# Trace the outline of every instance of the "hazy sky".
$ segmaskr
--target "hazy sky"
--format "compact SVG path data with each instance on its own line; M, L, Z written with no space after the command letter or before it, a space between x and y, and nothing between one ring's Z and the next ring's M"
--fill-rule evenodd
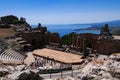
M87 23L100 22L113 20L120 19L120 0L0 0L0 16L9 15L15 15L19 17L25 17L30 24L36 24L40 22L40 23L45 24L65 24L82 23Z

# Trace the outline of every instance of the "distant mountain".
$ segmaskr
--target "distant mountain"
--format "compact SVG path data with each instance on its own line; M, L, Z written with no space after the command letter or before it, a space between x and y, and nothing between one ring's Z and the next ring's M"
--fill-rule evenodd
M110 21L98 23L92 23L88 25L91 25L92 27L96 27L100 28L104 26L106 24L108 24L110 28L111 27L119 27L120 29L120 20L112 20L114 21Z
M86 28L80 29L74 29L77 30L100 30L102 26L103 28L105 24L108 24L110 28L120 28L120 20L112 20L114 21L109 21L97 23L93 23L85 24L72 24L75 25L88 25L90 27Z

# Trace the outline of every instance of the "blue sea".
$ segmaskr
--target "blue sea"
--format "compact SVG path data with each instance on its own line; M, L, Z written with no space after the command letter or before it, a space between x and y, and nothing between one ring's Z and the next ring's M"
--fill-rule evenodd
M80 29L86 28L90 27L90 25L86 25L74 24L67 24L69 25L65 24L67 25L44 25L46 26L48 31L53 32L58 32L61 37L65 35L66 34L70 34L68 33L75 32L79 34L86 33L100 34L99 33L101 32L97 30L77 30ZM32 26L32 27L36 27L34 26L36 25Z

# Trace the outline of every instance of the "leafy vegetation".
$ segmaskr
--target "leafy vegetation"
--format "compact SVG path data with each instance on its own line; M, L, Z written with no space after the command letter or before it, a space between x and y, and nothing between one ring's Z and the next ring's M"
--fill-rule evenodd
M72 33L64 35L65 36L61 37L61 43L64 45L72 45L73 39L73 35L77 33L73 33L72 31Z
M19 20L15 20L14 19L13 24L24 24L25 22L26 21Z
M26 22L25 18L21 17L20 20L15 20L14 19L13 24L22 24L26 23Z

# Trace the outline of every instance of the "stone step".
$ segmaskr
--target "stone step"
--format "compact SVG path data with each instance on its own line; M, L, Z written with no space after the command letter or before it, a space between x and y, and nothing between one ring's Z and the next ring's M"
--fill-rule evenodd
M2 53L0 55L0 60L4 63L9 63L7 64L12 63L18 63L16 62L21 63L24 61L25 56L24 56L17 52L11 49L8 49L6 50Z

